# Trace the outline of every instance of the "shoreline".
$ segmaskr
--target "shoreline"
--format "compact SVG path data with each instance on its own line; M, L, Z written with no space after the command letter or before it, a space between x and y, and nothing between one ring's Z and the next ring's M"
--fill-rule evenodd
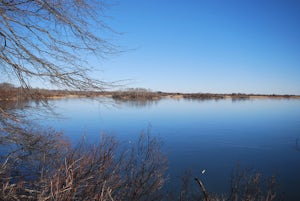
M202 95L204 94L197 93L195 94L191 94L193 95L187 94L190 96L186 96L186 94L176 95L171 95L167 96L170 98L177 99L196 99L194 100L200 99L198 100L205 99L238 99L242 100L242 99L246 100L253 99L300 99L300 95L269 95L253 94L249 95L247 94L240 96L228 94L210 94L213 96L205 96L206 94L203 96ZM200 97L197 96L201 95L200 96Z
M176 93L162 92L140 91L106 91L102 92L88 91L87 92L81 91L74 91L52 90L39 90L36 94L35 90L32 96L26 97L26 98L20 94L16 93L8 97L0 97L0 101L8 101L31 100L52 100L74 98L93 98L102 97L111 98L115 100L126 101L156 101L164 98L168 98L180 100L180 99L201 100L219 100L223 99L242 100L268 99L300 99L300 95L288 95L266 94L244 94L238 93L226 94L204 93Z
M181 94L175 93L158 94L155 92L145 97L143 95L137 94L133 97L126 94L122 95L122 94L117 97L115 96L115 92L106 92L103 95L101 91L99 94L89 95L83 95L69 94L57 96L51 96L47 97L47 99L52 100L58 99L79 98L93 98L102 97L111 98L115 100L126 101L155 101L160 100L166 98L174 99L178 100L182 99L199 100L220 100L225 99L240 100L244 100L267 99L299 99L300 101L300 95L271 95L257 94L253 94L249 95L247 94L240 96L241 95L221 94L205 94L197 93L191 94L179 93Z

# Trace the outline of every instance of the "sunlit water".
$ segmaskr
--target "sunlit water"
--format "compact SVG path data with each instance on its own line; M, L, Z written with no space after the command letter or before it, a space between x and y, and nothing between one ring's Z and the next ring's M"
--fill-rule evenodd
M165 99L156 102L140 103L132 102L118 103L108 99L103 100L81 99L51 100L56 112L60 114L59 119L52 118L41 123L63 131L74 144L85 135L87 139L93 141L99 138L100 133L105 133L116 136L121 142L130 143L136 140L141 131L146 131L150 128L152 135L160 137L164 143L163 148L169 159L170 163L169 173L170 177L170 183L176 184L185 170L192 170L193 176L202 178L209 192L229 192L230 176L238 164L244 167L249 167L261 172L267 176L276 175L281 190L285 192L287 200L300 200L300 141L300 104L300 100L259 99L255 100L232 101L232 99L200 101ZM204 169L206 174L201 174Z

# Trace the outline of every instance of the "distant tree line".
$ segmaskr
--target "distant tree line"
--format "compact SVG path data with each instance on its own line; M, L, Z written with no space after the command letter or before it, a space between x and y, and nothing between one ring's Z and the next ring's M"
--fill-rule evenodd
M154 92L153 91L142 88L129 88L129 89L122 91L118 91L112 92L112 98L118 100L124 100L141 101L154 100L158 100L162 98L162 96L160 93Z

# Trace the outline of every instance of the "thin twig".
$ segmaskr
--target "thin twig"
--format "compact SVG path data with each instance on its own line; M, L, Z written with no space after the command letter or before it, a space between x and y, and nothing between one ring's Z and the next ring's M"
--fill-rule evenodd
M202 182L199 178L195 178L196 181L199 185L202 191L204 196L204 200L207 201L208 201L208 194L203 183Z

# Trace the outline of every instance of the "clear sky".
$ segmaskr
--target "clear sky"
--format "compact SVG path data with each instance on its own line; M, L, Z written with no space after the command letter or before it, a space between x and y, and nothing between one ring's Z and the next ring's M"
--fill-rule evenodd
M123 34L114 38L114 42L127 51L119 55L114 56L98 64L102 71L99 75L101 79L116 80L131 79L128 87L140 87L169 92L197 92L228 93L239 92L243 93L294 94L300 94L300 0L153 0L149 1L143 0L129 0L123 1L119 0L115 5L108 9L108 13L112 18L108 20L110 26Z

